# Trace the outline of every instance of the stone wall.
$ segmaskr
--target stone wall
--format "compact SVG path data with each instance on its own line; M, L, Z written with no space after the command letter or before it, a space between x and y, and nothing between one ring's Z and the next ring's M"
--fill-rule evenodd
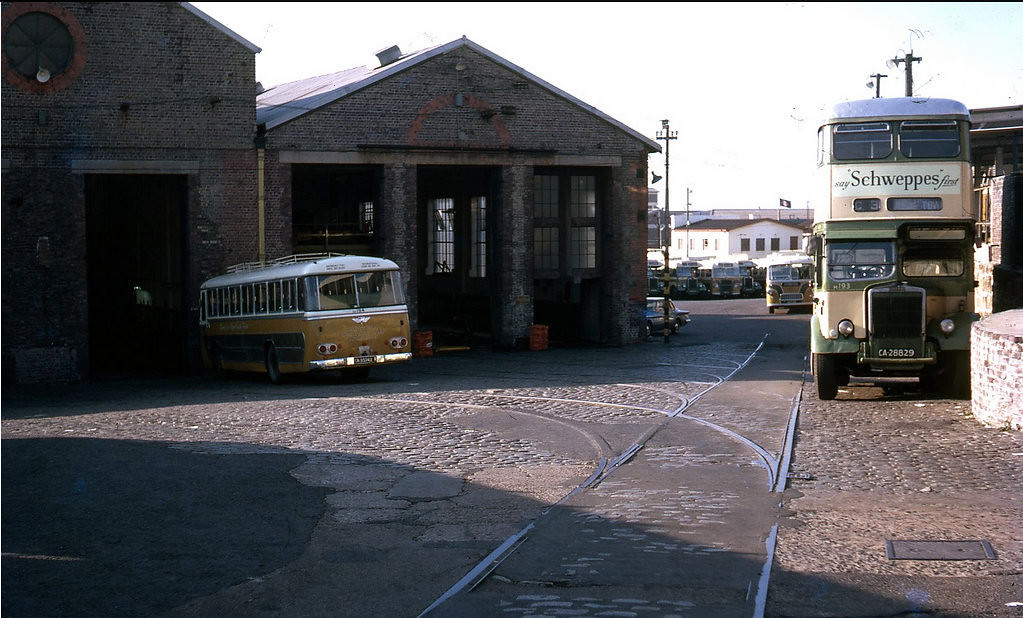
M1015 430L1023 430L1023 308L993 314L974 324L971 340L972 355L971 372L972 404L974 416L984 425Z

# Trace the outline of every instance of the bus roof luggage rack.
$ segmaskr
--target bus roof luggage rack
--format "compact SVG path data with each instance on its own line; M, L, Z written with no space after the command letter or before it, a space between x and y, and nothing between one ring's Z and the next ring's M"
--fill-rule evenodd
M252 271L257 269L309 261L313 261L333 257L339 257L346 254L338 253L326 252L328 253L313 253L295 254L274 259L267 261L262 261L247 262L229 266L226 270L227 274Z

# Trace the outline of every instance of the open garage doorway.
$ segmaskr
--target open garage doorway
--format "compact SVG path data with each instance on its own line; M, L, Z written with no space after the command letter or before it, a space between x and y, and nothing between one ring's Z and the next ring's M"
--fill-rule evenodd
M491 320L498 319L497 297L496 240L494 236L500 173L496 168L474 167L419 167L418 179L420 276L418 288L419 325L433 331L435 344L470 345L474 339L490 338L496 329Z
M89 326L89 372L92 377L113 375L183 373L187 368L187 301L185 297L185 218L187 199L187 175L88 175L85 180Z

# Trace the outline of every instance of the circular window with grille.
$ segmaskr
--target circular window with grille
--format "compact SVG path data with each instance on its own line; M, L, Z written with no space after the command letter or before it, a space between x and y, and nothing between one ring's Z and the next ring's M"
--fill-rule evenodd
M59 6L41 3L16 3L8 8L3 14L2 47L3 73L9 82L24 90L40 93L63 88L76 78L84 62L84 40L82 28L70 13Z

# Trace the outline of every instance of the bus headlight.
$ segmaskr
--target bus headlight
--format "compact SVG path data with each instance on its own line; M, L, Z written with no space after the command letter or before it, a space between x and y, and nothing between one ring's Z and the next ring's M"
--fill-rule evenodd
M839 322L837 329L840 334L846 337L852 335L854 331L854 327L853 323L849 320L846 319Z
M947 318L940 321L939 325L942 332L946 335L951 335L955 329L955 324L953 320Z
M408 340L404 337L395 337L390 340L390 344L392 348L398 349L402 349L408 345Z
M321 355L327 355L336 353L339 349L337 345L333 343L323 343L318 345L317 350Z

